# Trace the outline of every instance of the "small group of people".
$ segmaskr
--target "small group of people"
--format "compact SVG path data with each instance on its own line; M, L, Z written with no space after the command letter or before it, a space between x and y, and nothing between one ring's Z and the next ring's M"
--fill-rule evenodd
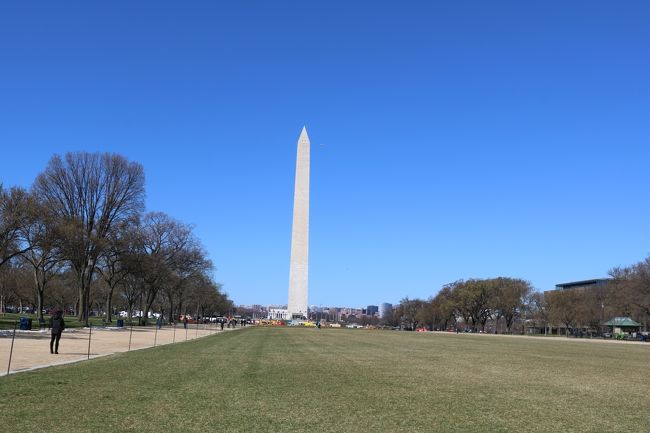
M230 328L230 327L235 328L239 323L239 326L243 327L247 324L245 319L230 319L227 323L227 327ZM221 329L223 329L223 326L225 319L221 322Z

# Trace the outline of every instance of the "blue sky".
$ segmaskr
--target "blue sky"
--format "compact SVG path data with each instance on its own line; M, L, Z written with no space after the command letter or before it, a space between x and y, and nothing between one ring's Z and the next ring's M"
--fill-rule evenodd
M542 291L557 283L605 276L611 267L635 263L650 254L650 2L566 1L263 2L66 1L62 2L3 2L0 10L0 183L28 187L53 154L79 150L116 152L145 165L148 207L193 224L216 266L215 278L237 303L285 303L287 296L295 151L301 127L306 124L312 143L310 285L309 305L361 306L434 295L442 285L460 278L506 276L525 278Z

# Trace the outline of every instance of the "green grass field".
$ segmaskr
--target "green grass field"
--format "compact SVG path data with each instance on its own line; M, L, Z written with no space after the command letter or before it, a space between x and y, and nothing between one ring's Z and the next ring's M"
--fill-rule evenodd
M427 334L387 331L272 328L251 328L192 341L0 378L0 426L7 431L34 432L103 432L107 431L160 432L341 432L364 431L387 432L627 432L646 432L650 430L650 346L471 335Z

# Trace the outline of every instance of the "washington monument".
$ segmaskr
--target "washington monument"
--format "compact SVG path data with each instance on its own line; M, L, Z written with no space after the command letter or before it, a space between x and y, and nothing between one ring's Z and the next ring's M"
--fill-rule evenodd
M310 173L310 141L305 127L303 127L297 146L297 153L294 200L290 268L288 302L288 308L289 318L308 318L308 303L307 299L308 285L308 262L309 240L309 195Z

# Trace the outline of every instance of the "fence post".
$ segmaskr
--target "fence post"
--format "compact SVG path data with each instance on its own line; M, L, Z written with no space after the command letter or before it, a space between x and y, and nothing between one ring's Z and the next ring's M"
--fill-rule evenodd
M175 339L176 327L176 322L172 322L173 330L173 343L175 343Z
M10 367L11 363L13 350L15 337L16 332L17 320L14 320L14 328L12 338L11 347L10 351L8 364L7 371L7 375L9 375L10 371Z
M153 348L154 347L156 347L157 340L158 324L156 324L155 327L154 344Z
M198 318L197 321L197 325L195 335L195 339L198 338L199 322Z
M88 344L87 359L89 359L90 355L91 340L92 332L92 325L90 321L89 323L89 333Z
M130 351L131 347L132 336L133 326L132 322L131 321L130 328L130 333L129 342L128 351Z

